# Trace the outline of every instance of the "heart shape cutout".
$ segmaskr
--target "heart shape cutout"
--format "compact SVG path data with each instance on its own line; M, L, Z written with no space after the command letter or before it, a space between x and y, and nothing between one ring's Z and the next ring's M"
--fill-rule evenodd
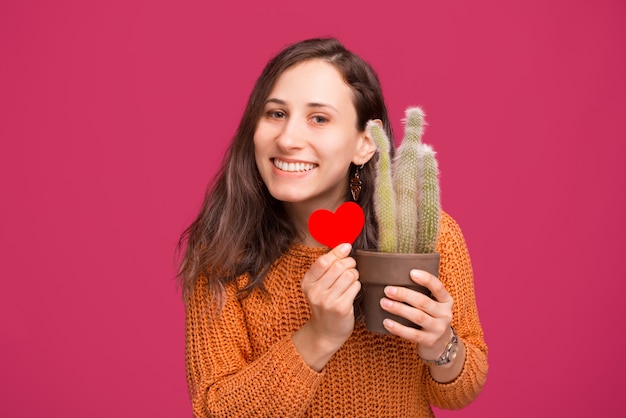
M353 243L363 229L365 218L362 208L357 204L353 202L344 202L334 213L328 210L322 209L314 211L309 218L308 223L308 227L312 237L320 243L329 247L333 248L342 243Z

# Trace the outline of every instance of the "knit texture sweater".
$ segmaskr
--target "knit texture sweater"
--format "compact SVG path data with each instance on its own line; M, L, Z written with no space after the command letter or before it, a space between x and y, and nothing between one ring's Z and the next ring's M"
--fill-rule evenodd
M453 326L465 344L467 353L463 371L453 382L442 384L430 378L429 367L420 360L415 344L396 336L370 333L362 322L357 322L352 335L319 373L309 368L296 350L291 337L310 317L310 308L301 287L301 279L314 261L329 249L294 245L274 263L264 282L267 293L256 290L242 300L236 293L249 281L245 275L226 285L226 301L220 315L209 302L206 290L207 278L198 279L196 290L187 304L186 331L186 358L188 385L195 417L432 417L431 405L447 409L458 409L470 403L482 389L487 375L487 350L475 303L473 276L469 255L460 228L450 216L443 214L438 250L441 256L439 277L454 300L453 313Z

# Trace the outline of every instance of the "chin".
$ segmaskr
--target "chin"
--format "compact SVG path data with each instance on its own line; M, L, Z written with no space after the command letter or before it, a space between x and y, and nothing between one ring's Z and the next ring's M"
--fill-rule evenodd
M270 191L270 193L273 197L279 201L286 203L300 203L306 201L310 196L304 196L300 193L286 192L274 192Z

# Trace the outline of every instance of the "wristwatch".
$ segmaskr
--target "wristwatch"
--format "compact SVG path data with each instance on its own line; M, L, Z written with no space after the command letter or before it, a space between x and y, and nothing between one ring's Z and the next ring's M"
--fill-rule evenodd
M446 346L444 351L442 355L438 358L434 360L427 360L422 358L423 363L439 366L447 364L451 362L456 356L458 352L458 338L456 333L453 327L451 327L452 331L452 337Z

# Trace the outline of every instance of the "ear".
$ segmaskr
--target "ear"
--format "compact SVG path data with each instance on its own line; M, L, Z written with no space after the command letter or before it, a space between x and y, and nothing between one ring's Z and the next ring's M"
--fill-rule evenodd
M361 165L367 163L373 156L377 150L377 147L374 140L371 136L369 129L364 129L364 131L360 133L359 141L355 155L352 161L354 165ZM378 119L371 121L383 128L382 120Z

